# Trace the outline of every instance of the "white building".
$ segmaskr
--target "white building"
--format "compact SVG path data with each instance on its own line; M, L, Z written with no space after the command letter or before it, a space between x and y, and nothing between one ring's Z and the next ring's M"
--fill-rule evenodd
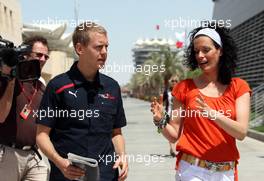
M176 42L170 39L153 38L151 39L145 38L147 39L138 39L135 43L135 45L133 49L132 50L134 54L133 54L135 66L143 64L144 62L150 58L151 54L156 52L160 52L162 47L170 47L171 51L173 51L175 52L179 50L176 47Z
M4 39L14 42L15 45L20 45L22 42L22 38L21 34L22 30L22 26L21 11L20 4L18 0L0 0L0 36Z

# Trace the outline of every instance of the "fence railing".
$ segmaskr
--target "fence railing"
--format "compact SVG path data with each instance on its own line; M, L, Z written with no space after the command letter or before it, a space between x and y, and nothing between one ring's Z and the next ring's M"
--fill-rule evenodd
M251 114L250 118L251 120L249 124L250 127L256 127L264 124L264 84L262 84L257 87L256 87L252 90L251 107Z

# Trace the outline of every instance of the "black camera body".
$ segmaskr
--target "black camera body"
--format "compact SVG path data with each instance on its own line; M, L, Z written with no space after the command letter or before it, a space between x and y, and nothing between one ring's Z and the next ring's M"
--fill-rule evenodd
M0 71L0 75L5 76L9 78L16 78L21 81L30 81L39 79L41 73L39 60L33 59L35 60L27 60L24 56L29 55L32 50L32 47L28 45L23 44L17 47L15 47L13 42L3 39L0 35L0 66L6 65L12 68L10 75L5 75L1 72Z

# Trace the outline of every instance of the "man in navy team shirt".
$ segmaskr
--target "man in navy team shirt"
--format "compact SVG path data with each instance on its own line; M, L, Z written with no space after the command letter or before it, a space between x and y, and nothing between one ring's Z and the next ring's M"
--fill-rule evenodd
M73 34L73 43L75 50L79 57L79 61L75 62L69 71L58 76L49 82L41 103L37 125L37 144L43 152L49 159L51 164L51 169L50 180L72 180L77 179L84 175L84 170L71 165L66 155L70 152L78 155L95 159L99 162L100 176L100 181L108 181L125 180L127 176L128 166L125 156L125 144L121 129L126 125L126 121L121 96L120 88L117 82L111 78L102 74L98 71L105 63L107 56L108 41L106 30L100 25L90 22L85 22L77 26ZM120 166L120 173L117 171ZM109 161L110 156L112 161Z

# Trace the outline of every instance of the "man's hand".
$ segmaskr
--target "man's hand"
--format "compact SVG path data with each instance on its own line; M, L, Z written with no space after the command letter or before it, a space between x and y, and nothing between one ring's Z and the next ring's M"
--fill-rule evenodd
M116 161L113 167L113 169L118 169L116 168L120 167L121 171L120 170L118 181L123 181L127 178L128 170L128 164L126 158L126 157L124 154L123 156L119 156L119 157Z
M69 160L64 158L59 161L58 161L56 165L67 179L73 180L75 179L79 179L80 177L85 175L85 171L79 168L72 165L71 164Z
M10 82L10 80L14 80L14 78L15 77L11 76L12 67L10 67L4 64L5 65L0 66L0 74L1 76L7 78Z
M4 76L6 75L4 74L10 74L11 68L5 65L3 65L0 69L1 77L5 77L8 80L7 84L3 81L2 83L2 78L1 78L0 87L0 108L1 112L0 117L0 123L4 123L9 114L9 113L11 110L13 99L14 90L15 86L15 79L11 79L9 75Z
M115 165L114 163L113 169L117 169L119 168L122 170L119 172L119 176L118 180L121 181L125 180L127 178L128 170L128 164L126 159L125 148L125 142L122 133L121 128L116 128L115 130L114 128L112 135L112 139L115 149L117 156L118 154L118 158L119 159L115 160Z
M3 74L8 75L12 74L11 73L12 68L4 64L1 66L0 65L0 70L2 73Z

